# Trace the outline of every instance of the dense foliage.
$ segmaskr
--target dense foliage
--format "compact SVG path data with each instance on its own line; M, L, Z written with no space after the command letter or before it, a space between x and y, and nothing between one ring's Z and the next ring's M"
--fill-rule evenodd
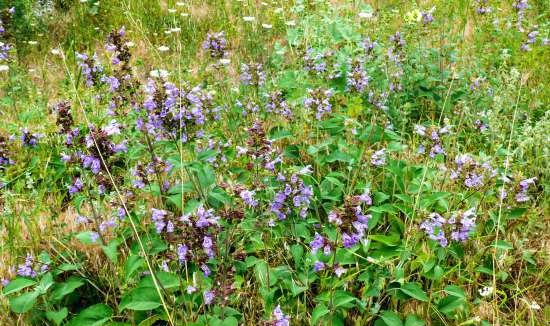
M542 1L481 1L449 3L367 5L344 1L249 2L162 2L158 8L148 2L18 1L0 12L1 121L0 125L1 287L0 307L6 310L0 321L8 325L374 325L378 326L546 324L549 320L548 153L550 119L548 108L549 9ZM59 20L89 24L64 33Z

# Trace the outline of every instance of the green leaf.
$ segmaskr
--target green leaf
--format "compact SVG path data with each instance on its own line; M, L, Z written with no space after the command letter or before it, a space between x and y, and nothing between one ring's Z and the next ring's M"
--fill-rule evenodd
M123 297L120 303L119 308L120 311L127 309L131 310L144 311L152 310L160 306L161 304L160 298L157 291L155 287L139 287L134 289L129 293Z
M370 235L369 238L375 242L379 242L385 245L390 246L395 246L399 245L400 241L400 235L396 233L392 233L394 234L386 235Z
M409 296L418 300L427 302L429 299L427 295L422 289L419 284L415 283L408 283L403 285L400 289L401 291Z
M415 315L408 315L406 319L405 324L404 326L424 326L425 324L425 322L417 316Z
M69 278L66 282L61 283L57 283L53 288L50 298L53 302L60 301L64 297L69 294L73 292L78 288L84 285L84 281L80 278L74 276Z
M222 326L238 326L238 320L234 317L231 316L223 320L221 324L218 325Z
M345 291L336 291L333 297L333 301L334 307L341 307L350 308L354 306L355 305L351 303L357 299L354 296L349 293Z
M110 307L104 304L96 304L85 309L80 312L76 317L72 318L66 326L80 326L84 325L91 326L99 326L104 324L112 317L113 311Z
M91 231L85 231L79 233L75 236L78 240L84 244L89 245L96 244L97 242L98 241L93 241L94 238L93 235L95 232Z
M217 151L213 149L209 149L198 153L197 158L202 161L207 161L217 156Z
M36 284L36 281L30 279L19 277L18 277L13 280L9 282L9 284L4 287L2 291L3 294L6 295L16 292L25 288L33 285Z
M312 313L312 323L313 325L317 325L320 318L321 318L326 315L330 312L329 310L324 304L320 303L314 309Z
M451 295L444 297L439 303L438 306L438 310L443 313L446 314L450 314L456 309L463 305L465 301L464 299Z
M118 246L120 245L121 241L117 239L113 239L107 246L102 246L102 249L105 254L113 263L117 263L118 259Z
M460 298L464 299L466 298L465 293L463 289L457 286L453 285L449 285L444 288L444 291L450 295Z
M155 274L158 280L164 289L168 289L177 288L180 286L180 281L177 275L168 272L162 271L157 271ZM151 275L146 275L148 276L143 277L139 283L139 287L155 287L153 279Z
M508 250L513 249L513 246L507 242L503 240L499 240L494 242L493 242L492 246L493 246L498 249L504 250Z
M68 316L68 309L65 307L58 311L47 311L45 314L47 319L51 321L57 325L61 325L62 321Z
M403 326L403 324L399 316L399 315L394 312L390 311L383 311L380 316L380 319L388 326Z
M130 255L126 261L125 266L125 279L126 281L138 270L144 266L145 261L142 257L135 255Z
M31 292L28 292L16 297L10 298L9 302L11 310L16 313L24 313L28 311L33 308L39 295L39 291L35 291Z

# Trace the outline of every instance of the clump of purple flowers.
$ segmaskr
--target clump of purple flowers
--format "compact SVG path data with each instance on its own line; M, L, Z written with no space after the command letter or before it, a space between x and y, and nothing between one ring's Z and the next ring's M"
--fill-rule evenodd
M228 43L225 37L225 33L222 31L217 33L208 33L206 38L202 45L203 49L207 51L212 59L213 58L220 59L226 57L227 53L226 51L227 49Z
M290 316L284 314L280 307L280 305L278 305L274 310L272 314L273 321L269 325L276 326L290 326Z
M525 18L526 9L528 8L528 0L516 0L513 4L513 8L516 10L517 14L517 27L518 31L523 32L523 27L522 25Z
M157 178L165 173L170 172L173 166L172 164L168 162L163 160L156 156L154 156L151 162L146 165L139 163L134 167L131 171L132 176L134 176L133 185L135 188L142 189L144 188L152 182L152 178L157 177Z
M328 215L328 221L338 227L340 231L344 248L349 248L359 243L365 236L365 232L368 228L368 222L371 216L370 214L365 214L364 211L368 206L372 205L372 199L368 190L366 190L363 194L345 199L343 208L330 211Z
M284 95L281 90L275 90L269 94L268 102L266 105L266 111L272 113L276 114L281 115L286 118L291 118L293 114L290 106L286 100Z
M24 146L33 147L37 146L38 144L39 139L43 137L43 135L42 134L32 133L27 129L23 129L20 138L21 141Z
M0 135L0 168L8 165L12 165L14 163L12 159L10 157L10 152L8 146L8 138L4 136Z
M415 125L415 133L422 137L422 141L418 148L418 153L422 154L426 153L426 149L429 149L429 155L432 159L438 154L446 155L445 151L442 144L441 136L450 133L450 126L446 126L441 128L433 127L426 127L422 125Z
M273 200L270 205L270 211L280 220L285 220L292 211L297 210L299 217L306 218L309 206L309 205L313 196L313 191L312 186L307 185L294 173L290 178L289 182L284 183L284 187L276 193ZM285 177L281 175L278 179L282 181L286 181Z
M537 30L533 30L527 34L527 39L521 46L521 50L524 51L531 51L530 45L533 45L536 41L536 39L539 33Z
M340 76L340 72L334 69L338 66L335 60L334 51L317 52L312 48L308 48L305 52L303 57L304 65L304 70L314 74L318 76L325 76L329 79L333 79ZM330 69L331 66L333 69Z
M526 202L530 200L528 193L531 185L535 185L536 181L536 177L531 177L533 178L524 179L519 182L512 190L512 192L515 192L514 198L517 203L522 203ZM503 199L508 197L508 193L503 186L500 191L500 198ZM504 177L504 182L506 183L510 182L510 178Z
M467 188L478 189L484 186L488 180L496 176L497 172L488 162L480 163L476 161L473 157L467 154L465 154L456 156L454 163L455 166L451 169L450 178L457 181L467 187Z
M37 277L38 273L42 273L46 272L49 268L49 264L43 264L36 262L35 257L31 254L27 254L25 260L23 264L18 265L17 271L17 275L19 276L32 278Z
M425 231L429 238L438 242L443 247L447 247L450 241L461 242L465 242L470 236L476 225L476 216L473 208L463 212L454 212L448 219L437 213L431 213L425 221L421 222L420 229Z
M361 43L361 46L364 50L366 56L369 57L374 53L374 50L378 44L378 42L374 40L373 42L370 37L366 37Z
M146 116L145 122L141 117L137 122L138 129L155 136L159 140L164 138L173 139L179 139L183 142L187 142L196 137L200 137L203 133L202 129L207 121L220 119L218 114L219 108L214 108L213 98L212 94L198 86L193 87L185 82L180 89L173 84L161 79L149 79L145 88L146 97L142 105L145 110Z
M435 7L434 7L427 11L421 11L421 16L422 22L424 25L428 25L432 23L434 19L433 14L434 10L435 12Z
M256 63L252 62L247 64L243 63L241 66L241 72L240 79L243 85L252 86L262 86L266 80L266 76L261 63Z
M245 116L246 116L250 114L256 113L260 111L260 108L258 104L251 100L250 100L245 104L247 105L243 105L240 101L236 101L236 106L241 108L242 110L242 115Z
M97 85L101 82L102 77L103 67L97 58L97 56L95 53L91 58L86 54L76 53L76 57L78 65L81 69L81 72L85 79L86 86L91 87Z
M332 112L332 106L330 102L331 98L333 94L332 90L325 90L321 88L316 88L318 89L308 90L308 97L304 101L304 106L308 109L316 112L316 116L317 120L321 120L323 116Z
M487 14L492 12L492 8L489 6L488 5L488 0L476 0L476 12L481 15Z
M347 89L355 92L360 93L364 91L368 85L369 81L369 76L368 78L367 73L364 68L362 62L358 61L359 60L355 60L351 63L351 67L347 74L346 82L347 84Z
M371 164L377 167L378 167L382 166L386 164L386 150L384 149L382 149L375 152L371 155Z

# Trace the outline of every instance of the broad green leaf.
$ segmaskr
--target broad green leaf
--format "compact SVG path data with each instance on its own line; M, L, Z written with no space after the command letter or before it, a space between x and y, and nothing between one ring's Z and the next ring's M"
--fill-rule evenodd
M161 301L156 288L152 287L139 287L132 290L126 295L122 299L119 306L119 310L122 311L126 309L133 310L142 311L153 310L161 305Z
M312 313L312 324L314 325L318 325L318 323L319 319L326 315L330 312L329 310L324 304L320 303L314 309Z
M65 307L58 311L47 311L45 314L47 319L51 321L57 325L61 325L62 321L68 316L68 309Z
M50 296L50 299L55 302L60 300L67 295L73 292L78 288L84 285L84 281L80 278L72 276L66 282L60 283L55 284L55 285Z
M380 316L380 319L388 326L403 326L403 324L399 316L399 315L392 311L383 311Z
M127 280L137 271L144 266L145 260L141 257L136 255L132 255L127 258L125 265L125 279Z
M419 284L415 283L408 283L403 285L400 289L403 292L409 296L418 300L427 302L429 299L425 292L422 289Z
M34 291L32 292L28 292L23 294L19 296L10 298L9 302L11 310L16 313L24 313L28 311L33 308L39 295L39 291Z
M444 288L444 291L450 295L460 298L464 299L466 298L465 293L463 289L457 286L453 285L449 285Z
M117 263L118 259L118 247L121 242L117 239L113 239L108 245L104 246L102 246L102 249L105 254L113 263Z
M104 304L97 304L87 308L83 310L75 317L70 320L66 326L81 326L85 325L90 326L100 326L104 324L112 317L113 311L110 307Z
M425 322L417 316L415 315L408 315L406 319L405 324L404 326L424 326L425 324Z
M4 287L2 291L3 294L6 295L16 292L33 285L36 284L36 281L30 279L19 277L18 277L13 280L9 282L9 284Z

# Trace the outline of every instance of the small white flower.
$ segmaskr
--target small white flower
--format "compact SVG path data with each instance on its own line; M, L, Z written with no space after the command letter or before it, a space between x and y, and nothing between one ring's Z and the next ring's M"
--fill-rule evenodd
M373 16L372 12L361 12L358 14L360 18L367 19L369 19L373 17Z
M9 66L5 65L0 65L0 72L10 71L9 70Z
M150 76L156 78L164 78L168 77L169 73L169 72L163 69L156 69L151 71L150 72Z
M271 29L272 27L272 25L268 24L262 24L262 27L266 29Z
M158 49L160 52L164 52L169 51L169 47L164 45L163 46L159 46Z
M28 44L31 45L37 45L38 43L38 41L28 41Z
M243 19L244 21L249 22L255 21L255 17L251 16L244 16Z
M171 30L165 30L164 33L168 35L169 34L171 34Z
M88 1L86 0L80 0L80 3L85 3Z
M181 30L181 28L177 27L173 28L171 28L170 31L174 33L179 33Z
M181 13L180 16L184 17L188 17L189 15L189 13Z
M281 7L279 7L275 9L274 12L274 13L279 14L283 13L283 8Z
M130 41L129 41L125 43L126 46L130 48L135 46L135 43L134 43Z
M169 11L168 12L173 14L174 13L178 12L177 11L176 9L171 8L167 10Z
M180 7L185 6L185 3L183 2L176 2L176 6Z
M483 297L486 297L492 294L494 289L492 288L494 287L485 286L484 287L478 290L479 294Z
M540 310L541 308L539 304L535 301L533 301L529 304L529 308L532 310Z
M61 55L62 53L60 49L55 48L50 51L52 53L50 54L57 55Z
M312 172L312 170L311 165L307 165L307 166L301 169L298 173L302 175L307 174L313 173Z
M228 65L230 63L230 59L229 59L223 58L225 59L220 59L219 62L221 65Z
M297 23L293 20L289 20L291 21L287 21L285 24L288 26L295 26L296 24Z

